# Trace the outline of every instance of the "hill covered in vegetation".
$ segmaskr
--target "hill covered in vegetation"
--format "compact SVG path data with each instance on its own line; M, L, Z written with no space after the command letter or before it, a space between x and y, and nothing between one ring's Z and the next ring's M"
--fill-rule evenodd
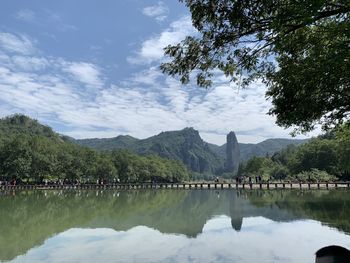
M350 179L350 124L344 124L324 135L314 138L299 146L290 145L280 151L269 156L257 157L253 157L239 166L238 176L255 176L260 175L266 180L280 180L323 181L346 180Z
M165 159L155 155L142 156L123 150L117 150L110 152L98 151L72 143L70 138L57 134L49 127L41 124L35 120L23 115L13 115L0 120L0 180L10 181L15 179L18 181L29 181L42 182L43 180L64 181L74 182L79 181L86 181L95 182L98 180L107 182L119 180L123 182L130 181L149 181L154 177L159 177L159 180L174 181L188 180L190 175L187 169L181 162L175 160Z
M290 139L277 138L273 139L268 139L256 144L248 143L239 143L240 155L240 162L246 161L253 157L262 157L268 155L272 155L275 153L280 151L285 148L289 145L300 145L306 143L309 139L300 140L296 139ZM210 149L222 158L226 158L226 143L220 146L213 144L209 144Z
M92 182L101 181L149 181L158 176L159 180L172 181L180 181L194 179L212 179L215 173L227 178L232 178L243 175L250 176L262 175L265 180L272 179L293 180L297 179L310 180L323 179L327 180L344 179L349 178L349 158L350 140L348 134L349 129L347 125L333 132L308 141L302 140L272 139L256 144L239 144L242 162L237 173L224 171L226 145L220 146L207 143L201 139L198 132L192 128L188 128L178 131L163 132L155 136L141 140L128 136L120 136L108 139L93 139L77 140L56 133L49 127L41 124L37 121L23 115L13 115L0 120L0 180L16 180L41 182L45 180L62 181L88 181Z
M144 139L139 139L126 135L121 135L116 137L97 139L99 138L75 140L77 144L100 150L107 150L111 151L117 149L126 149L138 154L144 155L153 154L166 158L178 160L182 162L191 170L195 172L201 173L220 174L225 171L224 165L226 158L226 144L220 146L203 141L197 130L190 128L186 128L178 131L171 131L163 132L157 135ZM236 163L243 162L255 156L259 157L273 154L283 149L289 145L298 145L306 142L308 140L280 139L269 139L257 144L247 144L239 143L240 159L235 160Z
M217 173L223 168L224 160L210 149L207 143L202 140L198 132L192 128L187 128L177 131L167 131L143 140L137 139L130 136L119 136L114 138L98 139L85 139L76 141L79 145L86 146L101 150L127 149L138 154L145 155L154 154L166 158L180 161L186 165L192 171L200 173L208 173L212 174Z

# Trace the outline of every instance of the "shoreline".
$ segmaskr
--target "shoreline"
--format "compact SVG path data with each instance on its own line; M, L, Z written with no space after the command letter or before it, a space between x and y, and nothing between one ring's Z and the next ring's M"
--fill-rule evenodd
M38 189L36 190L75 189L79 190L100 189L130 190L145 189L177 189L181 190L190 189L217 189L215 190L224 189L245 189L249 190L258 189L329 189L350 189L350 182L321 182L317 183L245 183L241 184L231 183L161 183L157 184L147 183L129 183L97 185L95 184L66 185L17 185L15 186L11 185L3 186L5 185L0 186L0 190L25 190Z

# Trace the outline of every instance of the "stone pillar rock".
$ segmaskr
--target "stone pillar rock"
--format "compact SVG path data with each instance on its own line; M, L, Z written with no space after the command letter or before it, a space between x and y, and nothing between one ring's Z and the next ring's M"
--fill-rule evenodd
M240 155L239 146L235 133L232 131L227 135L226 154L226 159L225 168L227 172L236 172L238 169L240 159Z

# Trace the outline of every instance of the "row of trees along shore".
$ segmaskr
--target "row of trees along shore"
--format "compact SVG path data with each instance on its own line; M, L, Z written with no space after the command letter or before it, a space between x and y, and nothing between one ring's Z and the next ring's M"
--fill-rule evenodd
M123 182L143 182L150 181L155 178L159 181L176 181L189 180L189 172L183 164L177 161L173 160L164 159L157 156L141 156L125 151L100 152L89 148L79 146L71 142L69 138L61 136L54 132L48 127L40 124L36 121L22 115L15 115L0 120L0 173L2 181L10 181L15 179L22 182L35 183L46 181L60 181L77 182L75 181L96 183L97 181L112 182L118 181Z
M350 180L350 125L344 125L337 129L316 138L311 139L308 143L298 146L290 145L281 151L276 153L271 156L259 157L253 157L245 163L240 164L237 176L252 176L261 175L264 180L277 180L300 181L309 181L313 182L320 181L325 181Z
M19 114L0 119L0 181L7 181L16 180L20 182L35 183L41 183L45 181L87 182L91 183L102 182L149 182L153 180L171 182L194 180L212 179L216 176L203 174L195 174L189 171L181 162L162 158L154 155L142 156L123 150L103 152L73 144L72 139L53 132L51 128L40 124L36 121L26 116ZM307 143L300 146L291 145L281 151L269 156L252 158L246 162L240 164L238 172L234 174L230 173L222 174L223 178L231 179L237 176L253 177L260 175L264 181L270 180L307 181L321 181L350 180L350 124L345 124L339 128L311 140Z

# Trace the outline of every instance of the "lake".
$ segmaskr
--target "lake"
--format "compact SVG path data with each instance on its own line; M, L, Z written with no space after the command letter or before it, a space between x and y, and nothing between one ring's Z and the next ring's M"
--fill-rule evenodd
M325 246L336 244L350 249L350 192L346 190L183 190L133 190L129 191L97 190L38 190L34 191L0 191L0 262L200 262L315 262L315 251Z

